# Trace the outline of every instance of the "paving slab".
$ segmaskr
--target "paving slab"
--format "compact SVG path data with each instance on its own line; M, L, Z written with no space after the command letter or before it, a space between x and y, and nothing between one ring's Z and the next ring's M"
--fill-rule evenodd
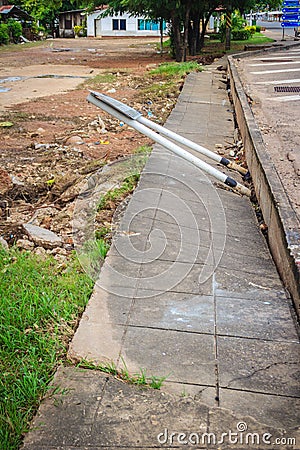
M300 398L299 359L300 356L298 343L281 342L274 342L241 338L218 336L218 352L220 387L235 388L256 392L262 392L267 394L292 396L296 398Z
M34 422L32 431L25 437L24 450L47 450L104 449L116 448L121 449L188 448L206 449L211 448L216 449L217 443L221 448L232 449L236 448L243 449L267 449L279 439L299 439L299 431L293 428L287 434L279 427L260 423L244 412L235 415L231 410L204 404L196 393L195 398L181 396L143 388L124 383L98 371L77 369L72 367L60 367L53 382L53 390L43 401ZM276 448L298 448L293 445L281 446L277 444ZM245 444L246 440L256 438L253 444ZM237 447L237 436L239 443Z
M238 337L244 337L265 340L298 342L299 339L296 327L291 324L291 306L287 302L283 302L274 298L267 300L263 298L258 299L254 298L249 300L245 308L245 299L216 297L216 324L219 335L228 335ZM272 321L269 319L272 315ZM256 312L259 311L259 316Z
M132 374L143 373L148 377L167 377L160 392L135 386L99 372L66 367L60 368L54 380L65 392L44 400L35 421L33 429L25 439L25 449L134 448L197 448L201 449L270 448L277 438L296 437L299 421L299 339L290 299L285 290L270 256L265 238L260 231L249 199L225 189L193 166L159 146L155 146L142 174L139 184L125 211L91 298L70 346L69 357L76 361L83 359L124 369ZM209 70L188 76L180 97L166 125L215 151L215 145L233 141L234 122L224 82L224 74L213 65ZM245 443L246 430L259 435L260 442ZM239 432L239 446L227 437ZM272 436L272 442L261 441L267 432ZM298 448L294 442L276 448ZM241 175L234 174L238 181L242 182ZM86 414L81 426L80 421L86 409Z

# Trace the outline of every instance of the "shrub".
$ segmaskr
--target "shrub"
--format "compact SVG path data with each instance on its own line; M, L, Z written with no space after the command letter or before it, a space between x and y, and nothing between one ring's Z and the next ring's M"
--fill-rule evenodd
M22 27L21 23L13 19L9 19L7 23L9 36L10 36L10 40L14 42L18 42L19 39L22 34Z
M0 23L0 45L4 44L8 44L9 40L9 33L7 24L2 23L1 25Z
M261 32L261 26L256 25L255 28L256 28L256 32L259 33Z
M75 36L79 36L83 29L83 27L78 25L75 25L73 29L74 29L74 32Z
M246 26L244 29L249 31L251 34L252 35L254 35L257 30L256 31L256 26L254 25L252 26Z
M251 32L248 30L245 29L241 30L232 30L232 40L238 40L236 41L243 40L247 40L251 38Z

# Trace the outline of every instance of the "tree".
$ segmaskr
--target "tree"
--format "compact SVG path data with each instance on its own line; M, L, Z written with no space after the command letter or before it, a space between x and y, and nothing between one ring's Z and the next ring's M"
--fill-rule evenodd
M81 1L79 0L17 0L13 3L28 12L38 23L46 28L54 29L54 23L56 18L59 11L68 10L74 8L80 7Z

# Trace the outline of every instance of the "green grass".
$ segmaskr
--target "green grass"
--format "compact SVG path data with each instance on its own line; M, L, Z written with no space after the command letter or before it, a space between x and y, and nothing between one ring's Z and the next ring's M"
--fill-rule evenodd
M243 51L246 45L257 45L269 43L275 41L267 37L261 33L255 33L250 39L237 41L231 40L231 49L225 52L225 43L218 40L210 40L205 42L205 46L202 50L201 55L206 54L210 54L214 55L215 54L218 58L222 54L229 53L233 53Z
M181 78L191 72L196 71L202 71L202 66L193 60L189 62L177 63L176 62L159 64L159 67L150 71L150 75L159 75L165 78L171 78L176 77Z
M274 40L270 38L267 37L261 33L254 33L254 34L249 40L245 41L232 41L235 42L244 43L245 45L245 42L247 46L249 44L252 45L263 44L267 43L274 42Z
M102 84L111 83L109 84L116 82L117 78L118 77L114 74L110 72L108 72L106 73L98 74L94 77L91 78L83 83L83 84L85 87L92 86L96 86Z
M122 357L123 368L118 369L114 362L101 364L97 365L92 363L88 361L83 360L78 363L77 367L98 370L102 372L110 374L114 376L118 379L125 381L131 384L154 389L160 389L167 378L167 376L157 377L159 376L147 376L145 369L140 369L139 373L130 374L123 358Z
M146 97L150 97L153 101L158 98L162 96L165 96L174 91L174 88L177 92L177 85L175 81L174 80L170 80L168 81L160 82L151 84L141 90L141 94Z
M67 346L80 316L91 294L93 283L81 270L75 258L63 270L51 256L44 261L26 252L21 253L13 249L7 252L0 248L0 316L0 391L1 395L0 404L0 434L1 450L9 450L18 449L21 443L21 436L28 428L29 422L38 408L41 399L46 391L58 364L65 358Z
M125 178L120 186L107 192L107 193L100 197L100 199L97 208L99 210L105 209L109 202L115 202L123 198L133 192L139 180L140 174L136 173Z
M14 44L0 45L0 53L3 52L10 52L8 53L14 52L21 51L24 49L42 46L45 46L45 45L46 41L34 41L36 42L31 42L20 44L22 43L16 44ZM50 45L46 45L48 48L49 46Z
M147 157L149 156L153 148L147 145L143 145L141 146L140 146L134 150L134 154L139 155L145 155Z

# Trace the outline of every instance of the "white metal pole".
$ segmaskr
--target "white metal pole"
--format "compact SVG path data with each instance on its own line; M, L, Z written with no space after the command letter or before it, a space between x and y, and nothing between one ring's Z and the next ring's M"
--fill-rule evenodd
M168 141L167 139L146 127L146 126L140 123L135 119L132 119L114 108L107 103L102 101L91 93L86 97L89 102L102 109L115 117L161 145L170 150L174 153L190 162L207 173L211 175L226 185L234 189L240 193L249 197L251 196L251 191L246 187L221 172L203 161L199 158L193 155L172 142Z
M221 164L227 167L238 171L244 175L248 172L246 169L231 161L226 158L220 156L206 148L188 139L183 137L172 131L140 115L136 120L141 123L167 137L200 153Z

